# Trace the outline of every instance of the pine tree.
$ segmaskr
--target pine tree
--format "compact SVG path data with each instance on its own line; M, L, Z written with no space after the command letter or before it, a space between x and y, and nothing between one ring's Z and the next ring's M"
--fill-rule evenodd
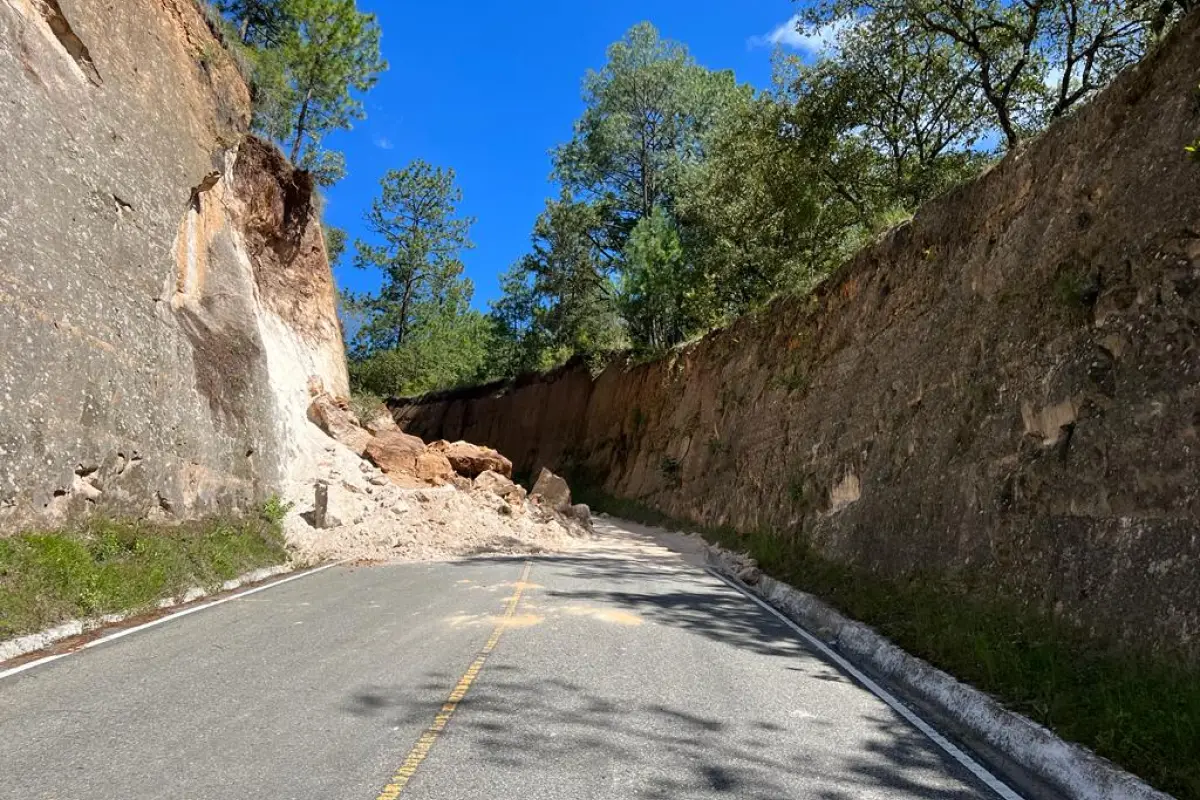
M359 334L356 349L363 353L404 345L419 316L431 306L443 306L451 302L452 293L461 288L463 268L461 253L472 246L468 238L473 219L459 216L457 209L462 200L461 190L455 185L455 171L432 166L421 159L400 170L392 170L381 180L381 195L375 199L365 218L377 244L361 240L355 242L357 268L378 269L383 274L383 285L378 295L362 299L360 304L368 314L368 320Z
M380 53L380 31L375 15L357 11L355 0L279 0L290 28L278 44L265 50L259 64L256 126L270 137L285 144L293 163L313 172L320 185L331 185L345 174L342 154L322 149L322 139L332 131L352 128L353 122L365 116L360 94L369 90L387 66Z
M348 298L348 304L361 323L352 346L351 376L359 388L383 395L407 394L482 379L491 327L485 315L469 308L474 286L464 275L461 253L470 247L469 230L474 220L457 212L463 197L452 171L417 160L402 170L391 170L381 181L381 193L365 217L374 242L356 241L355 267L380 271L383 281L378 294Z

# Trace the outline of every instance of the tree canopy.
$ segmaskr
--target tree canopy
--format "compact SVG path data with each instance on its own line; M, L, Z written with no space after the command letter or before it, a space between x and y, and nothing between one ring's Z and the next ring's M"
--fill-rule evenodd
M465 276L460 254L471 247L468 233L474 221L457 212L463 197L452 169L439 168L418 159L403 169L389 171L381 181L381 191L364 217L372 239L356 241L354 265L359 268L377 270L383 279L378 293L345 298L358 326L351 347L351 373L359 387L381 394L410 394L474 379L481 375L488 345L489 323L481 313L469 309L474 287Z
M361 96L372 88L387 65L380 52L381 31L374 15L358 11L356 0L221 0L217 7L230 20L241 42L253 52L254 129L282 145L294 164L312 172L318 185L331 186L345 175L345 160L342 153L323 148L324 138L333 131L349 128L365 116Z
M381 275L379 291L345 297L355 385L383 394L404 394L553 366L575 355L599 356L622 349L653 353L691 339L786 292L806 292L858 248L1081 104L1141 56L1196 0L813 0L797 14L798 30L829 43L820 55L803 58L777 51L773 86L758 90L698 63L684 44L663 38L651 23L638 23L607 50L605 63L582 78L583 110L569 138L550 153L554 194L534 223L529 248L502 277L502 295L485 315L471 308L473 289L461 263L473 221L459 213L462 198L454 171L418 160L387 173L365 219L368 235L354 243L354 265ZM323 145L329 132L350 128L364 114L362 98L384 68L378 22L351 0L219 0L218 7L254 58L255 129L277 142L324 187L344 175L344 158ZM345 232L326 226L327 248L333 261L345 251Z
M1149 43L1154 15L1149 5L1119 0L819 0L802 11L803 27L811 32L849 19L852 26L865 19L881 33L890 45L900 47L911 37L929 37L961 55L971 81L987 102L993 121L1010 147L1070 110L1108 82L1118 70L1141 57Z
M908 218L921 204L975 175L999 155L1078 106L1139 57L1195 0L815 0L798 13L798 30L831 43L818 58L777 55L774 87L760 92L697 63L683 44L663 39L649 22L636 25L608 49L606 65L584 76L584 108L570 139L552 152L553 177L563 193L536 222L531 249L503 278L504 295L492 308L494 370L507 373L557 364L574 354L596 354L626 343L635 350L657 352L762 305L779 292L805 291L881 231Z

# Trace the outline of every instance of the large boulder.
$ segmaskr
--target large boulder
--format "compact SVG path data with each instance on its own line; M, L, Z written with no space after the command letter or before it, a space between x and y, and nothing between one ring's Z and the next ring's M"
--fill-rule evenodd
M542 505L555 510L561 511L571 506L571 496L569 487L565 480L543 467L531 492L531 496L539 501Z
M430 444L430 449L443 453L457 472L462 475L474 479L486 471L492 471L508 478L512 476L512 462L494 449L476 445L463 441L452 442L438 441Z
M452 481L455 473L449 462L443 454L429 449L421 439L398 431L385 431L372 438L366 446L363 455L377 466L395 482L403 486L426 485L443 485Z
M317 394L312 400L307 411L308 418L330 437L343 444L361 456L372 438L371 434L360 426L353 412L349 409L344 401L340 401L325 392Z
M494 471L486 470L474 479L474 488L490 492L506 500L511 506L522 507L526 497L526 492L524 488L516 484L508 478Z
M387 408L381 404L372 410L364 419L364 426L371 434L378 435L385 432L398 432L401 430Z

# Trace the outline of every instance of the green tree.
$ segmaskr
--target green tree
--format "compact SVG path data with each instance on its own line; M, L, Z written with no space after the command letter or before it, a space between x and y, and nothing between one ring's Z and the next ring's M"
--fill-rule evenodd
M576 354L604 353L624 347L625 341L615 301L610 262L602 250L603 220L598 207L577 201L565 190L557 201L549 201L535 224L531 252L518 261L503 279L504 297L492 306L498 333L515 342L515 371L550 367Z
M955 49L924 33L893 42L890 31L866 19L841 27L834 46L814 64L776 54L775 91L723 105L703 141L704 160L681 181L673 210L684 247L686 269L694 293L709 285L713 295L703 306L716 322L757 307L779 292L808 289L880 228L913 211L920 203L978 171L988 158L976 148L984 129L985 103L970 79L970 69Z
M380 270L384 282L378 295L355 299L365 319L355 343L356 352L363 355L404 345L414 327L443 310L457 306L464 294L470 300L470 285L463 276L462 252L470 247L469 230L474 221L457 213L463 195L456 185L454 170L435 167L419 159L401 170L392 170L381 180L381 192L364 218L377 243L356 240L355 267Z
M1061 117L1108 82L1116 71L1140 57L1148 43L1153 21L1146 8L1121 0L820 0L802 11L802 26L810 32L847 20L869 18L898 47L909 37L928 36L944 38L944 46L956 48L970 64L972 80L987 102L994 122L1010 148L1054 118Z
M365 117L360 96L374 85L387 64L380 55L380 30L374 15L357 11L355 0L281 0L289 22L289 30L279 43L263 51L256 73L256 128L286 145L292 162L313 172L320 185L330 185L344 176L344 159L340 154L322 149L321 141L331 131L351 128L354 121Z
M659 205L636 225L626 245L625 254L626 266L621 279L619 302L632 339L639 348L653 351L663 349L683 341L695 332L706 329L716 321L718 311L715 307L712 275L695 267L687 258L675 220Z
M375 351L350 361L349 368L352 384L356 390L383 396L411 396L435 390L481 382L489 377L488 367L491 363L491 322L485 315L469 308L470 287L439 305L424 306L420 311L417 322L404 345Z
M345 230L323 222L322 226L328 259L331 266L337 266L345 252L347 244L347 234Z
M231 20L242 44L263 48L277 47L285 40L292 30L293 24L288 6L288 0L218 0L217 9Z
M877 174L864 179L886 187L882 203L912 210L947 187L975 174L987 160L978 145L988 131L986 100L973 78L973 66L960 49L941 37L916 28L898 39L885 20L867 18L854 25L846 26L838 37L836 53L810 67L801 67L791 95L797 104L812 110L804 122L813 126L816 113L825 117L816 127L832 140L850 143L878 156Z
M778 292L811 284L829 268L838 242L858 217L840 198L823 189L819 155L829 142L801 138L792 107L767 93L726 113L707 141L708 156L701 168L695 171L678 198L676 212L681 223L682 239L698 274L712 275L714 315L720 319L750 310Z
M637 221L651 215L657 205L670 207L680 175L703 158L703 134L714 122L720 108L736 96L749 97L749 89L737 87L731 72L714 73L696 64L683 45L662 39L650 23L639 23L608 50L608 64L598 72L589 72L584 81L585 111L576 124L573 139L553 152L555 177L576 195L600 208L605 217L600 244L605 257L618 259Z
M556 362L549 336L543 326L539 310L539 300L532 281L520 261L500 277L502 297L492 302L489 317L491 325L489 350L488 371L495 376L514 376L522 373L552 368Z
M469 229L473 221L457 212L462 199L453 170L434 167L420 160L401 170L389 172L381 182L381 193L365 216L374 243L357 240L355 266L380 271L383 285L376 294L347 298L346 307L358 327L352 342L350 372L356 388L382 395L413 394L477 381L486 377L493 324L484 314L469 308L474 286L463 276L462 252L470 247Z

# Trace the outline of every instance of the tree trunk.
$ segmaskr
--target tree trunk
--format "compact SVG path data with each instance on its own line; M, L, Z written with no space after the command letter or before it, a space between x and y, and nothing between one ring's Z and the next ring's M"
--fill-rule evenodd
M249 22L250 22L248 14L242 19L239 31L240 39L244 45L248 45Z
M984 63L981 67L981 83L985 98L995 111L1002 131L1005 136L1010 150L1020 143L1020 134L1016 131L1008 104L1009 93L1007 88L1002 91L993 81L990 64ZM1010 80L1008 87L1012 85Z
M397 329L397 346L402 345L406 339L408 326L408 317L410 309L412 297L414 290L413 281L409 280L406 284L401 306L401 311L399 323Z
M993 102L993 106L996 110L1001 128L1007 139L1008 149L1011 149L1020 143L1021 139L1020 135L1016 130L1012 121L1010 111L1006 102L998 100Z
M306 96L301 108L297 121L296 128L296 135L292 146L290 159L293 165L297 165L305 133L305 129L312 93L311 88Z

